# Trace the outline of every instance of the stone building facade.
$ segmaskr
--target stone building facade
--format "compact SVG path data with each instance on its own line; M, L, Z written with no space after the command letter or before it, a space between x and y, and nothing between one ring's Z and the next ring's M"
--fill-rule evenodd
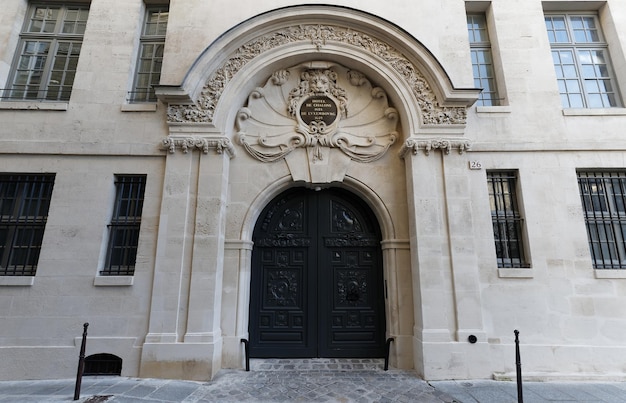
M505 377L515 371L513 330L520 330L525 374L545 378L623 379L626 372L626 221L626 139L626 3L619 0L591 1L333 0L302 5L288 0L231 1L219 0L134 0L48 1L8 0L0 14L0 219L0 379L74 377L84 322L90 323L86 355L116 357L121 375L206 380L223 368L243 368L246 339L253 357L382 357L388 345L391 367L414 370L417 376L432 380Z

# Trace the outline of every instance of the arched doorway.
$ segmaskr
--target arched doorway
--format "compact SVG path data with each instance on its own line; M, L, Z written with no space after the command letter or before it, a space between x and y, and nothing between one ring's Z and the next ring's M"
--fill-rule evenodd
M333 188L317 191L304 188L292 188L272 200L259 217L253 235L254 245L252 260L249 331L250 337L250 356L255 357L383 357L385 338L384 286L379 227L372 210L359 198L343 189Z

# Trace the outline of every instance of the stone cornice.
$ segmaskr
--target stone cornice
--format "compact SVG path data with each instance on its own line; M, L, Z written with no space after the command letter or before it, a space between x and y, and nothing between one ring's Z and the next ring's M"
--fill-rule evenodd
M471 143L469 140L461 138L436 138L424 139L410 138L405 141L399 153L401 158L405 158L410 151L414 156L418 154L419 150L423 150L424 154L428 156L432 150L441 150L444 155L448 155L452 149L457 149L460 155L471 149Z
M189 135L181 136L171 135L162 140L163 149L168 151L170 153L174 153L179 150L186 154L190 151L196 150L200 150L207 155L210 149L214 149L217 154L222 154L225 152L232 159L235 155L235 150L231 142L228 138L202 135Z

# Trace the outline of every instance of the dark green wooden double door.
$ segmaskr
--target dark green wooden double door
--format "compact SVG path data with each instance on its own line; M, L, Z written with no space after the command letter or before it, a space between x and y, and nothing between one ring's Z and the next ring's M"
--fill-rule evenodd
M250 357L383 357L385 330L384 303L384 288L381 258L380 231L372 211L359 198L341 189L312 190L297 187L281 194L268 205L259 218L253 236L254 246L252 258L250 317Z

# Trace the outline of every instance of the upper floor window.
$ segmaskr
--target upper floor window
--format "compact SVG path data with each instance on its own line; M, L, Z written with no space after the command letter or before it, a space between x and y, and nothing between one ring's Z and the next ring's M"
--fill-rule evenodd
M35 276L46 223L55 176L51 174L0 174L0 276Z
M100 275L133 275L136 259L146 180L146 175L116 175L115 181L116 195L113 212L109 228L109 238L105 265Z
M10 77L10 87L5 93L4 98L10 100L33 100L66 101L70 98L89 11L88 5L71 4L63 5L59 4L33 3L28 10L26 20L23 26L16 56L14 60Z
M578 182L585 219L590 250L594 269L626 269L626 172L592 172L578 172Z
M503 268L516 268L529 267L525 257L522 233L522 225L523 221L520 212L517 196L517 171L488 171L487 178L494 236L498 267Z
M477 105L490 106L495 106L500 104L498 97L491 46L488 33L486 19L484 14L467 14L467 23L474 80L474 84L476 88L482 88L482 91L477 101Z
M130 98L131 102L155 102L156 98L153 86L159 84L160 79L166 32L168 20L168 6L147 7L140 42L140 46L133 90Z
M589 14L580 15L570 14L546 14L545 19L546 28L552 49L552 56L563 108L597 108L616 107L619 103L615 79L613 75L607 45L604 40L597 16Z

